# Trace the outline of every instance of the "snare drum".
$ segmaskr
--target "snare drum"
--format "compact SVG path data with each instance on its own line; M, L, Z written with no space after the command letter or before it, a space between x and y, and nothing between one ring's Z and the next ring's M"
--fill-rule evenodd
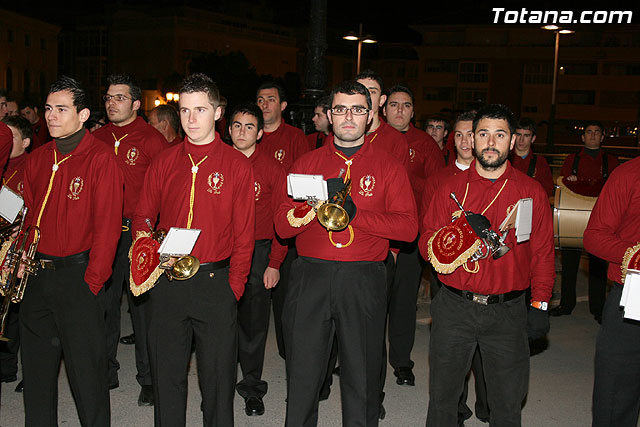
M583 196L568 189L562 182L562 177L559 176L555 190L553 222L554 232L554 242L556 248L583 248L583 234L588 222L591 212L598 197Z

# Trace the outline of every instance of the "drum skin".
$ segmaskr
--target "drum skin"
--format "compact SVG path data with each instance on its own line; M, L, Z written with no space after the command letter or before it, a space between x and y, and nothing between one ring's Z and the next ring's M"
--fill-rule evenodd
M561 176L555 189L553 216L554 242L556 248L572 248L583 249L583 234L588 222L591 212L598 197L583 196L572 191L562 184Z

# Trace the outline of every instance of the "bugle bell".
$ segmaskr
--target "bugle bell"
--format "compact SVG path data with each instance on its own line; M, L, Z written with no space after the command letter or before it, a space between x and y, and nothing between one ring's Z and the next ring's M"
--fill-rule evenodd
M344 205L351 189L351 181L349 178L345 183L343 189L339 191L328 201L317 208L316 214L319 221L328 231L340 231L346 228L350 221L349 215L345 209Z

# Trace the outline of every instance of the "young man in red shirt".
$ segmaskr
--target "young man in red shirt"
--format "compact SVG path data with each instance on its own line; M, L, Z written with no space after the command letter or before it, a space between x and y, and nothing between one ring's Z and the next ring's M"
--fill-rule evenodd
M364 85L350 81L339 85L330 93L331 107L328 115L335 136L322 148L301 157L292 167L291 173L318 174L340 186L348 179L351 183L350 195L346 198L345 207L350 216L350 223L343 231L328 231L315 218L300 222L295 217L295 211L305 204L292 201L284 192L275 219L276 231L284 238L295 237L299 257L294 261L283 316L283 322L287 352L288 391L287 424L293 426L313 426L317 424L319 393L326 374L329 356L335 334L340 358L344 425L378 425L380 407L382 354L387 297L385 260L389 253L389 240L413 241L417 233L417 222L414 198L405 168L386 151L366 142L365 129L372 119L371 96Z
M186 424L187 378L192 342L194 338L199 382L202 395L203 426L233 426L233 400L237 363L237 301L242 296L250 269L255 238L255 182L249 159L225 143L215 131L215 123L220 115L218 88L210 78L202 74L193 74L185 79L179 92L180 118L186 137L184 142L161 152L148 168L133 219L133 232L150 234L148 221L153 223L159 215L158 228L168 230L172 227L202 230L190 254L199 260L200 266L195 275L178 283L172 282L163 274L148 293L147 318L148 342L153 381L155 424L179 427Z
M532 119L524 117L518 120L516 127L516 139L510 160L515 168L540 182L549 197L553 196L554 188L552 174L549 166L545 158L532 152L532 145L536 138L536 124Z
M184 141L180 134L180 121L178 113L175 107L167 104L163 104L156 107L148 114L148 124L161 133L165 138L170 147Z
M29 154L24 170L24 201L28 210L23 229L33 225L38 226L41 234L36 256L40 268L38 274L30 277L20 308L20 325L22 365L24 374L25 425L42 426L57 425L57 386L60 360L64 355L66 369L82 425L110 426L110 416L104 314L104 284L109 279L121 229L121 215L123 203L122 178L121 172L111 152L83 127L90 114L87 95L74 79L63 77L51 85L45 106L45 116L50 134L55 139Z
M256 141L262 137L263 131L262 111L254 104L247 104L235 108L232 114L228 131L234 148L246 156L251 162L255 181L255 203L256 207L255 244L250 273L243 296L238 303L239 346L238 357L242 372L243 378L236 386L237 393L245 399L245 413L250 416L264 414L264 404L262 400L267 391L267 382L261 379L262 373L271 306L271 289L277 285L280 279L280 267L287 253L287 247L279 243L275 235L273 220L274 212L277 207L278 193L286 179L283 167L273 158L265 153Z
M103 142L109 147L122 171L124 179L124 209L122 215L122 235L119 243L112 277L106 288L107 313L106 317L110 388L119 387L118 372L117 348L120 336L120 311L122 292L126 289L135 337L137 380L141 387L138 399L138 406L153 406L152 381L146 342L145 321L145 309L146 295L135 299L129 290L129 262L128 253L132 243L131 220L139 199L146 171L152 161L168 144L162 135L137 115L141 104L141 90L127 74L115 74L108 77L109 85L104 100L109 123L93 132L94 136Z
M21 116L28 120L32 126L32 141L30 151L32 151L43 145L47 142L51 140L51 138L45 122L39 114L38 105L39 103L30 98L24 98L19 104L19 111Z
M310 150L316 149L324 145L324 142L330 131L330 124L327 117L327 111L329 107L328 102L328 97L321 97L316 103L314 110L314 114L312 118L316 132L306 135Z
M549 328L549 319L546 310L554 282L554 255L551 214L546 196L540 184L513 168L508 161L508 155L515 142L515 121L510 110L502 105L489 105L480 109L473 120L473 143L476 159L467 170L452 177L437 190L424 218L419 247L423 256L437 265L429 250L433 235L445 226L452 224L452 216L459 208L449 195L454 192L465 210L484 215L490 221L491 229L496 230L509 212L521 198L533 198L532 230L529 241L516 243L515 233L509 232L504 242L512 249L497 259L490 257L473 262L468 261L448 274L438 274L443 286L431 303L432 323L430 346L430 396L426 426L452 426L458 424L458 406L468 368L476 348L480 349L487 386L488 400L492 403L489 422L493 425L520 425L522 402L528 392L529 358L528 333L535 338L545 335ZM532 306L528 314L524 298L530 283L532 290ZM436 241L433 252L438 253Z

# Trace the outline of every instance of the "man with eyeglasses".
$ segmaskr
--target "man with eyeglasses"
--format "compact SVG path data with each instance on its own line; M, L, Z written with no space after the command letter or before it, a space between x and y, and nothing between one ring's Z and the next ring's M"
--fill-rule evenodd
M122 222L122 234L119 242L112 276L106 287L106 309L107 349L109 361L109 380L111 389L119 387L118 373L117 348L120 335L120 308L123 285L126 285L129 305L135 337L137 377L141 390L138 400L138 406L153 406L153 395L149 357L147 353L144 304L148 297L144 295L134 298L129 289L129 261L128 254L132 241L130 226L132 217L139 199L146 171L152 160L168 145L163 135L148 124L137 114L141 104L141 90L134 83L130 76L123 74L109 75L107 94L103 96L105 107L110 123L95 131L93 135L107 144L115 156L124 176L124 206Z
M589 121L584 126L584 131L581 137L584 146L579 153L569 155L566 159L561 170L559 185L564 186L578 195L590 197L598 197L603 186L610 174L619 164L617 157L607 153L600 148L604 139L603 126L599 121ZM549 312L553 316L570 315L575 307L576 303L576 281L582 250L573 248L562 248L562 266L561 303ZM607 262L589 253L589 278L588 282L589 304L589 309L596 321L601 322L605 299L607 279Z
M415 202L406 170L392 155L374 143L368 143L365 133L373 118L372 97L365 86L355 81L346 81L331 91L328 116L334 134L322 148L306 154L293 164L290 173L321 175L327 180L330 197L338 191L346 192L344 208L348 213L350 222L343 231L329 231L322 226L306 203L295 202L284 193L275 217L276 232L283 238L295 237L299 257L293 262L288 292L283 313L283 324L287 357L288 389L287 426L317 426L319 393L325 376L334 334L337 338L341 368L340 377L342 391L343 425L378 426L380 407L382 352L387 301L386 269L384 263L388 256L390 240L412 241L418 232Z

